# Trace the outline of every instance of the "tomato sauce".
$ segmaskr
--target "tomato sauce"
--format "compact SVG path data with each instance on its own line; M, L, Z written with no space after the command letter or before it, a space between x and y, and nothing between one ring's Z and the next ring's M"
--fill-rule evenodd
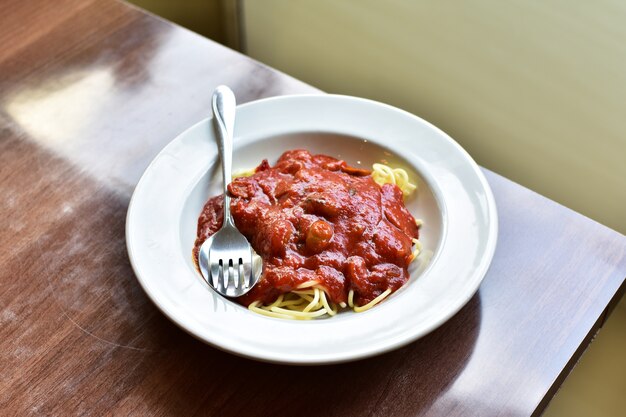
M327 289L330 300L336 303L346 302L349 289L354 290L354 305L364 305L389 288L394 292L408 280L408 266L411 260L413 238L418 238L418 228L413 217L405 207L401 190L394 184L379 185L373 181L369 171L348 166L345 162L325 155L313 155L305 150L292 150L284 153L272 168L266 159L257 167L253 176L234 179L228 188L231 196L231 213L237 227L248 239L257 253L263 258L263 274L257 285L246 295L236 300L245 306L259 299L265 304L273 302L279 295L294 290L301 284L314 280ZM208 199L198 220L197 237L193 253L195 262L200 245L222 226L223 200L221 195Z

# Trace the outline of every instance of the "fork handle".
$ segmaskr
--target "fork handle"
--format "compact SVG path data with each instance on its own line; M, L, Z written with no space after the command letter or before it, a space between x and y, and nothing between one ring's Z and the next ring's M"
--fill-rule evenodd
M232 166L233 136L236 108L236 100L234 94L230 88L221 84L215 90L212 97L212 108L214 116L214 127L217 134L219 151L222 164L222 168L224 192L224 226L228 223L232 224L232 220L230 214L230 199L227 188L232 179Z

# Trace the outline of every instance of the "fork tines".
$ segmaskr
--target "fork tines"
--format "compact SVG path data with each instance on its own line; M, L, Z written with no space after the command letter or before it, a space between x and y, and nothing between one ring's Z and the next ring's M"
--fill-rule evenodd
M230 285L233 288L240 288L238 287L247 288L249 285L250 281L249 277L246 277L243 264L243 259L239 258L235 263L232 259L219 259L219 262L211 264L211 276L214 287L218 289L218 291L227 289Z

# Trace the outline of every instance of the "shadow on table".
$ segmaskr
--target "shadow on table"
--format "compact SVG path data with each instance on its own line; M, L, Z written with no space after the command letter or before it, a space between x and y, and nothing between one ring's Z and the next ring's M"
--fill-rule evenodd
M193 404L197 404L196 413L203 415L238 416L297 415L301 416L368 415L373 412L380 415L413 415L428 410L441 393L445 393L461 372L471 355L479 332L481 316L480 295L476 294L460 312L438 329L421 339L401 349L376 357L345 364L310 367L287 366L261 363L237 357L209 347L198 341L189 338L170 352L179 365L171 374L178 380L167 399L151 397L156 402L147 407L171 415L177 415L181 409L193 410Z

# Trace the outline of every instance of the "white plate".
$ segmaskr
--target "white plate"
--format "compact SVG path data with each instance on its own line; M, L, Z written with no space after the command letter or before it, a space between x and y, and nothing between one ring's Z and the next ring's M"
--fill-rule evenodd
M390 164L405 167L419 186L418 195L406 202L413 215L424 220L420 238L425 250L411 268L411 278L407 284L381 304L363 313L345 312L333 318L308 321L291 321L261 316L215 294L204 282L194 268L191 257L198 216L206 199L219 193L221 183L216 144L209 118L185 131L164 148L149 166L135 189L127 215L126 233L129 256L138 280L152 301L176 324L203 341L232 353L271 362L299 364L333 363L359 359L400 347L430 332L454 315L476 292L491 262L497 240L497 213L492 193L480 169L466 152L442 131L420 118L388 105L354 97L328 95L278 96L237 107L234 170L256 166L264 157L273 163L281 153L289 149L302 148L344 159L351 165L370 167L373 162L385 160Z

